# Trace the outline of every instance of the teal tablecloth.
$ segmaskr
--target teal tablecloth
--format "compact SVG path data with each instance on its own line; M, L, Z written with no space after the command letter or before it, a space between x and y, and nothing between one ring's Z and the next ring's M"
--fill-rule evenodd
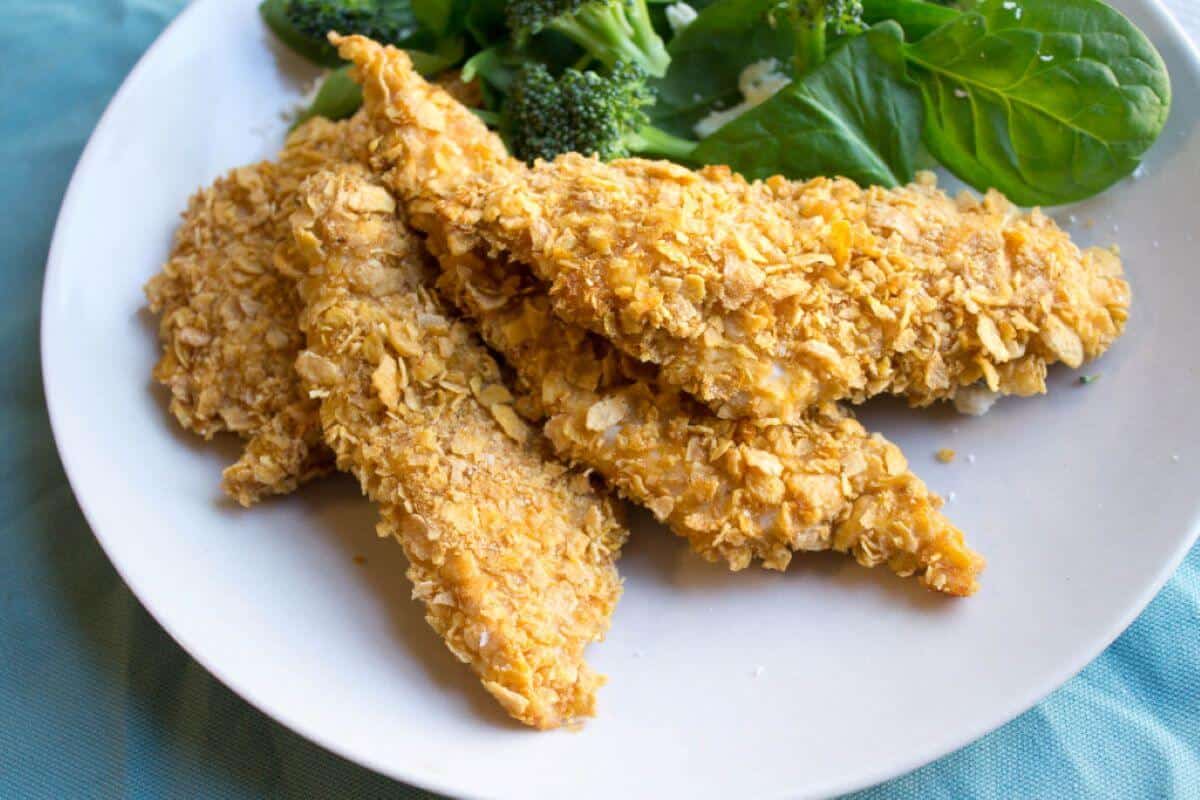
M427 797L420 791L401 786L329 754L259 714L199 667L153 622L114 572L81 517L55 453L43 400L37 345L39 291L53 223L70 173L101 111L134 61L183 4L178 0L0 0L0 223L0 304L0 646L0 798L202 797L207 798ZM1112 647L1064 688L1014 722L942 761L864 794L868 798L1145 797L1200 797L1200 553L1198 548L1144 614Z

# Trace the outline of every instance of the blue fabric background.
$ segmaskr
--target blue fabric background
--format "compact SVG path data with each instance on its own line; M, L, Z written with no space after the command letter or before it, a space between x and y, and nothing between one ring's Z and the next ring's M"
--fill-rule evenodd
M155 624L118 578L82 519L56 455L43 402L36 333L42 276L52 228L64 190L89 131L136 58L183 5L181 0L0 0L0 194L0 303L0 660L0 798L146 797L275 798L351 797L424 798L430 795L385 779L325 752L258 713L200 668ZM1200 549L1196 549L1157 599L1120 639L1073 681L1021 718L948 758L860 795L865 798L1148 797L1200 798Z

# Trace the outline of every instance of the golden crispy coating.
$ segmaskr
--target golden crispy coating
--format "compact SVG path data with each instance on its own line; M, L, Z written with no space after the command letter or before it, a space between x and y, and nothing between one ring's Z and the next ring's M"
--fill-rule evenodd
M820 178L801 184L778 178L751 184L722 166L694 172L662 161L628 160L609 164L570 153L460 202L480 210L479 230L492 247L529 266L548 283L557 314L601 333L630 355L661 366L663 379L691 391L724 416L794 419L814 402L865 398L885 392L905 395L916 405L952 397L959 388L982 381L995 392L1027 395L1044 391L1047 364L1060 361L1074 368L1102 353L1123 330L1130 298L1118 258L1109 250L1080 251L1050 219L1037 211L1024 215L997 193L953 200L937 189L931 173L907 188L861 188L849 180Z
M429 233L427 244L444 268L440 288L479 322L485 340L508 359L525 389L523 411L536 418L547 417L546 431L561 454L597 471L630 498L648 508L703 555L741 569L756 557L770 567L784 569L794 550L839 549L868 565L886 563L902 575L918 572L929 586L953 594L971 594L984 561L965 546L961 535L937 510L941 502L910 472L898 448L867 432L833 403L807 413L797 424L722 420L680 392L660 385L654 369L619 356L605 341L553 315L545 291L522 266L490 258L467 208L456 218L442 200L501 161L502 145L474 116L414 74L402 53L361 40L345 40L343 53L358 62L366 90L367 110L378 121L380 166L394 166L387 180L405 200L415 226Z
M222 430L236 433L248 440L242 457L225 471L223 485L227 493L246 506L267 495L291 492L299 483L332 469L333 457L322 441L315 402L302 395L293 364L304 340L296 324L301 305L295 282L302 267L294 248L289 218L298 208L297 192L304 179L327 164L364 156L370 127L361 116L341 124L315 118L292 133L278 160L236 169L192 197L169 260L145 288L151 310L161 315L159 333L164 350L153 376L171 391L170 410L183 427L208 439Z
M849 180L820 178L802 184L778 178L750 184L723 166L693 171L665 162L631 159L608 164L572 153L530 168L478 142L473 152L458 148L475 174L435 201L437 213L469 223L494 251L527 266L547 284L558 316L602 334L625 353L660 366L662 379L697 395L724 417L798 419L812 403L896 392L918 405L952 397L961 387L981 382L997 392L1027 395L1044 391L1046 366L1058 360L1074 368L1103 352L1123 330L1130 297L1118 257L1100 248L1081 252L1054 223L1038 211L1023 215L997 193L953 200L937 190L931 174L902 189L861 188ZM394 98L386 113L401 114L412 79L375 69L385 57L363 40L344 42L344 54L356 56L377 96ZM427 91L403 113L421 114L423 128L456 139L479 123L453 111L451 98ZM397 167L413 176L430 170L420 163Z
M902 576L917 573L929 587L955 595L973 594L984 561L964 544L962 534L937 511L941 503L908 469L901 451L878 435L869 435L858 422L833 403L809 411L798 424L721 419L678 389L661 386L650 369L620 356L602 339L553 315L548 297L530 276L472 253L455 255L436 233L426 241L446 270L438 286L478 321L485 341L508 359L520 378L528 416L546 419L545 431L560 454L597 471L630 499L646 507L703 556L741 570L757 557L769 568L785 569L794 550L835 550L851 553L864 567L885 564Z
M382 507L381 534L395 537L406 550L415 596L425 603L427 620L455 655L473 667L487 688L513 717L538 728L554 727L593 713L596 689L604 681L584 663L584 648L605 633L621 589L614 562L625 535L611 501L595 492L585 475L555 462L544 439L517 416L497 365L465 324L450 318L428 288L432 275L419 242L396 217L394 202L385 189L369 181L363 168L349 165L311 178L302 209L295 217L295 239L313 267L300 289L307 304L300 321L309 343L296 365L311 395L320 398L320 424L341 468L356 474L365 492Z

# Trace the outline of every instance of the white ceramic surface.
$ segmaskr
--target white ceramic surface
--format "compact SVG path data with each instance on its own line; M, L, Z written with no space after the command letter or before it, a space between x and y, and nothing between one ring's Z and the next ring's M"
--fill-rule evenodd
M1164 0L1165 5L1194 43L1200 40L1200 5L1193 0Z
M218 492L219 471L235 453L234 443L204 444L178 431L148 376L158 348L140 288L164 257L188 194L226 169L272 153L284 129L279 114L313 74L271 44L250 0L197 0L146 54L106 113L80 163L63 206L48 268L41 330L46 390L60 452L80 503L113 564L153 615L201 663L260 709L332 750L399 779L456 795L498 797L795 797L845 791L900 774L964 744L1021 712L1084 666L1134 618L1177 564L1198 530L1200 434L1193 411L1200 387L1196 310L1200 297L1195 196L1200 182L1200 63L1165 14L1149 0L1119 2L1159 45L1174 76L1175 114L1140 178L1072 211L1081 241L1121 244L1137 297L1128 334L1092 371L1103 377L1085 388L1068 371L1053 372L1049 397L1003 401L984 419L963 419L944 409L920 413L884 401L863 410L864 419L896 440L934 489L957 496L947 510L991 562L978 596L956 602L834 556L799 558L787 575L751 571L735 575L701 562L659 527L641 518L622 564L627 589L607 641L591 649L593 663L610 676L597 717L580 732L532 733L509 723L425 625L406 585L399 547L373 537L373 510L343 478L248 512L232 507ZM961 453L952 466L933 460L941 446Z

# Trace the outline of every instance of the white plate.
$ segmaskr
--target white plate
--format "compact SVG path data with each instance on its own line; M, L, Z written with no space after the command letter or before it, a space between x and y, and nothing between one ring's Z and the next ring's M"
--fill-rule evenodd
M206 445L177 430L148 376L159 350L140 287L159 267L187 196L228 168L271 154L284 130L278 115L312 74L273 47L250 1L198 0L166 31L133 72L101 121L77 169L61 213L47 270L42 335L45 387L59 450L80 504L115 567L158 621L205 667L260 709L333 751L399 779L450 794L509 798L642 796L739 797L811 796L851 790L903 773L970 741L1016 715L1082 668L1131 621L1170 574L1197 533L1200 432L1193 413L1200 383L1196 317L1200 288L1194 209L1200 178L1200 63L1164 12L1147 0L1119 3L1161 48L1174 80L1175 113L1141 177L1076 210L1076 234L1086 242L1120 241L1136 292L1129 334L1094 368L1103 378L1084 388L1067 372L1054 372L1047 398L1004 401L982 420L876 404L864 411L867 421L898 441L933 488L958 497L947 509L991 563L976 598L955 601L834 556L799 558L787 575L752 571L734 575L701 562L661 529L642 521L621 564L627 587L607 642L591 648L592 663L610 676L597 717L578 733L535 734L510 724L425 625L409 596L398 546L373 538L374 511L343 478L247 513L222 500L216 483L235 446ZM963 454L952 466L932 459L941 446Z

